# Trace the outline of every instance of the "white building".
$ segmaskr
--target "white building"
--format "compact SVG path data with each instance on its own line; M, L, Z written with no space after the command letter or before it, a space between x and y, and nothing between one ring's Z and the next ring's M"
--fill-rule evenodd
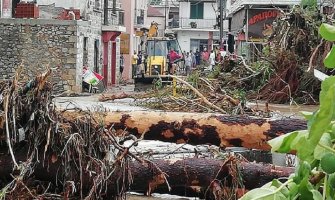
M179 43L181 47L182 51L194 51L197 49L201 51L205 48L209 50L213 49L214 46L219 45L219 29L215 26L217 23L218 9L216 0L179 0L179 11L178 18L169 18L170 22L168 28L176 33ZM224 29L226 32L228 27L224 23Z

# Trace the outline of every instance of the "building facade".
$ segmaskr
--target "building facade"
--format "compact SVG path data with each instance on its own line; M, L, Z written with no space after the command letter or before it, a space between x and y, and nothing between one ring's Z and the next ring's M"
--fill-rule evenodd
M218 8L216 0L205 0L201 1L189 0L180 0L178 5L179 7L179 11L178 18L175 16L169 19L170 21L168 28L173 31L176 35L182 50L185 51L194 51L197 49L201 51L205 49L212 50L215 46L219 46L219 29L216 27L217 23ZM223 28L226 30L228 28Z
M40 13L38 19L0 19L0 23L5 29L0 30L0 37L4 38L8 37L12 34L19 32L13 42L17 47L11 46L17 50L8 54L9 48L4 48L0 49L0 54L9 55L18 60L30 60L26 53L28 48L32 52L36 51L33 57L37 61L43 61L40 65L53 67L58 66L60 70L64 70L63 76L54 76L62 79L55 82L60 85L55 89L59 92L69 90L80 92L82 83L82 73L83 67L87 67L92 70L103 75L105 86L111 86L117 84L117 78L119 74L119 60L120 50L118 36L127 29L123 26L122 10L119 0L69 0L37 0ZM19 64L12 65L3 55L0 59L0 67L5 66L11 66L14 70ZM24 66L28 69L34 69L38 63L28 62ZM10 2L15 11L18 2ZM76 13L73 19L68 19L71 12ZM58 43L64 45L64 49L59 49ZM11 24L17 24L19 28L17 29L11 26ZM34 42L39 42L44 45L36 46ZM72 26L73 32L69 31L67 26ZM27 42L22 41L24 37L28 37ZM45 55L37 52L49 52ZM24 42L24 46L19 42ZM54 47L56 51L51 51ZM44 39L39 41L40 37ZM63 37L63 40L57 40ZM34 31L37 36L33 35ZM9 38L11 42L13 38ZM68 69L71 69L69 74Z
M147 20L147 14L148 4L147 0L120 0L122 5L122 9L124 10L124 23L127 31L121 35L121 52L125 59L125 66L123 74L123 79L127 81L132 81L131 60L133 53L142 50L143 44L141 41L141 37L143 37L143 33L142 29L146 28Z

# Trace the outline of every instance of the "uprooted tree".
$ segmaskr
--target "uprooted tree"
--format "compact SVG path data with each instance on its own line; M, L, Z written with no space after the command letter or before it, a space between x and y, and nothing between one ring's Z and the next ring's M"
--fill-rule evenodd
M273 33L266 41L262 49L258 49L253 57L257 60L250 64L250 68L255 72L250 72L245 66L236 65L227 72L218 78L223 80L222 88L226 87L232 89L236 87L240 90L246 91L249 99L259 99L276 103L292 103L293 101L306 104L317 104L319 94L321 87L320 81L313 76L313 69L315 68L329 75L333 73L331 70L324 68L323 60L331 48L331 42L323 40L318 33L318 29L322 22L331 22L332 15L324 14L317 10L316 7L312 9L304 4L300 6L295 6L288 11L281 11L281 15L276 19L273 25Z
M295 173L290 176L287 180L283 181L276 179L261 187L248 192L241 200L274 199L299 199L303 200L328 199L333 199L335 195L335 148L334 140L335 136L334 121L334 111L335 77L331 76L322 81L322 89L320 93L320 108L316 112L307 114L308 124L308 130L295 131L284 136L281 136L269 142L272 147L272 151L284 153L294 151L296 151L300 163L295 170ZM321 24L319 31L325 40L335 42L335 26L328 24ZM335 68L335 49L333 45L331 52L329 51L324 61L325 66L331 69Z
M151 191L181 188L192 188L193 193L202 194L214 198L218 195L227 195L227 191L231 191L234 196L238 189L251 189L271 179L289 175L292 170L287 168L278 168L266 165L239 162L235 159L217 160L198 159L175 161L152 161L140 158L131 153L129 149L137 143L137 139L129 135L119 136L110 122L107 126L106 119L107 113L98 111L93 113L85 110L76 110L77 117L69 118L69 111L58 111L51 99L52 85L46 80L51 71L48 71L25 84L19 83L16 77L10 81L2 82L0 90L2 107L0 127L1 145L0 166L0 174L2 186L1 197L9 199L29 199L33 198L56 199L66 199L75 197L82 199L96 199L116 197L122 197L128 189L146 192L150 195ZM125 139L130 138L134 140L131 146L125 147L117 137ZM269 124L264 127L272 128ZM213 167L207 170L208 165ZM237 119L234 123L240 123ZM266 120L261 122L267 124ZM194 177L190 177L193 172ZM263 174L260 178L259 174Z

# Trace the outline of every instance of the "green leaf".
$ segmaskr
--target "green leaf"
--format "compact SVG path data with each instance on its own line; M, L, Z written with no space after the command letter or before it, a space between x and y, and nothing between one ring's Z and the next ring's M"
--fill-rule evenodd
M282 183L277 179L275 179L271 182L271 186L273 186L277 188L278 188L284 184ZM288 197L289 195L289 191L287 187L283 187L283 189L282 187L280 191L284 196Z
M284 153L288 153L293 150L296 150L297 146L298 145L299 145L298 141L299 141L301 137L303 137L307 136L307 131L303 130L304 131L295 131L275 138L269 141L268 142L271 147L272 147L271 151L273 152Z
M310 120L313 116L313 112L303 111L300 112L306 120Z
M308 134L307 134L303 137L298 137L293 141L291 146L295 147L295 150L296 148L298 158L300 159L308 162L311 163L314 161L314 157L313 152L314 154L314 148L311 148L313 145L310 140L307 139Z
M325 67L330 68L334 68L335 66L335 47L333 46L330 52L329 51L326 57L323 62L325 66Z
M328 185L327 183L327 190L326 192L327 198L325 199L329 200L333 200L335 197L335 174L331 174L331 176L330 174L327 181Z
M335 174L330 174L328 180L328 184L331 186L329 187L335 188Z
M309 145L313 145L308 147L313 151L315 147L318 143L322 135L327 129L330 124L333 117L334 112L335 100L335 77L329 77L322 82L322 89L320 93L320 107L311 120L311 124L308 137L309 142Z
M322 195L318 191L314 189L310 182L308 180L309 177L305 177L301 183L299 184L299 188L300 198L298 199L307 200L322 200Z
M298 168L297 168L295 173L296 175L293 179L295 183L299 184L305 177L309 177L309 176L311 172L311 167L309 163L305 161L299 163Z
M278 192L276 192L276 194L274 189L266 188L258 188L253 190L252 190L246 193L240 200L287 200L287 196L286 198L282 193Z
M326 153L322 158L320 164L320 165L322 169L323 170L328 174L330 174L335 173L335 154L331 153Z
M319 32L322 37L323 38L329 41L335 41L335 27L331 25L327 24L326 25L325 23L321 25L319 29Z
M323 147L317 145L315 148L314 153L314 158L320 160L321 160L321 159L326 153L330 153L331 152ZM328 133L324 133L326 134L323 134L319 142L321 144L325 146L331 147L332 145L331 139L332 141L332 139L330 134Z
M291 184L290 182L288 186L289 192L289 199L294 199L294 197L298 194L299 188L299 184L298 186L295 182L291 182Z

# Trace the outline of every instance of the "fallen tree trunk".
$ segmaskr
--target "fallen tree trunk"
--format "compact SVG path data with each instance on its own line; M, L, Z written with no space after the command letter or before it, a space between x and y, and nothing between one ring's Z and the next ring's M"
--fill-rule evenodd
M266 141L286 133L307 128L306 121L298 119L287 119L272 120L239 116L231 116L215 114L201 113L188 113L168 112L146 111L134 111L130 112L109 112L100 120L104 120L104 124L107 129L112 128L116 130L118 134L124 134L126 131L138 137L142 137L147 140L158 140L167 142L182 143L187 143L196 145L201 144L210 144L222 147L243 147L264 150L269 150L270 148ZM62 114L67 120L72 121L85 115L77 112L66 112Z
M154 163L159 168L167 175L168 185L164 180L161 174L156 170L150 170L137 162L130 163L133 177L133 182L130 186L130 191L145 192L168 192L168 186L170 186L173 194L186 195L191 195L196 193L204 195L204 194L208 188L208 192L213 192L217 186L216 184L219 184L221 189L239 187L242 185L248 190L259 187L271 181L275 178L284 177L288 177L294 170L293 168L281 167L276 167L272 165L268 165L253 163L248 163L242 162L235 165L230 162L226 162L222 160L215 160L192 158L187 159L173 160L155 160Z
M239 187L248 190L259 187L275 178L283 177L287 177L294 172L294 168L282 167L254 163L238 162L232 157L225 161L221 160L193 158L183 159L146 161L142 162L136 161L129 161L127 171L120 171L109 178L107 187L106 195L113 196L120 193L118 186L123 184L130 185L130 187L126 187L128 191L142 192L148 194L154 192L193 196L210 196L219 190L233 189L234 193ZM54 183L58 182L60 187L67 183L60 182L61 175L64 167L59 161L54 161L51 155L48 154L45 161L37 164L32 177L37 180L42 181L46 181ZM6 154L0 156L0 180L8 179L14 165L10 155ZM84 187L91 185L93 180L92 176L83 163L83 175L82 179L79 178L80 174L79 170L74 176L73 182L78 179L82 181L84 191L88 192L91 188ZM25 161L27 148L20 148L15 154L17 161ZM131 176L131 182L128 182L127 176ZM75 187L79 187L78 182Z

